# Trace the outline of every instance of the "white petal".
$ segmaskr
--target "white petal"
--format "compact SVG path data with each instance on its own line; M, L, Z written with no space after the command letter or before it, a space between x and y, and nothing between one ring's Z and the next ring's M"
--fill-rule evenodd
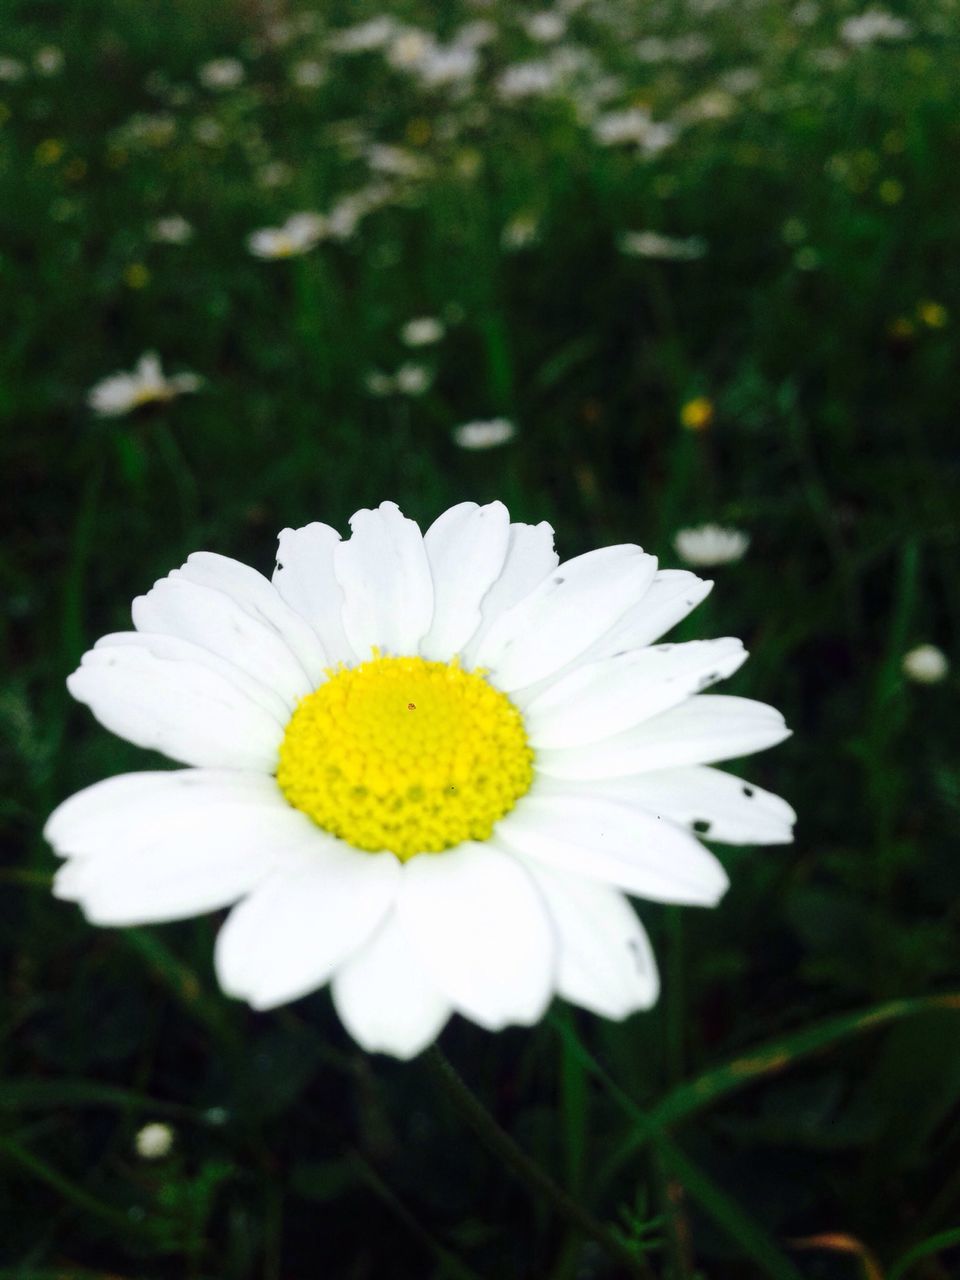
M669 903L714 906L728 887L727 876L717 859L691 835L671 822L601 797L547 793L529 793L496 827L496 841L557 869L613 885L644 898Z
M645 648L578 667L545 688L529 703L521 702L530 741L535 748L561 748L578 746L611 736L651 718L737 670L748 657L740 640L728 638Z
M165 829L167 821L202 821L205 814L234 813L280 815L281 823L287 814L297 827L311 821L285 803L275 779L264 773L229 769L187 769L130 773L102 780L67 798L52 812L44 828L44 836L60 856L83 857L125 849L133 851L150 846Z
M351 518L352 538L334 548L334 571L345 595L342 616L345 633L357 654L367 660L374 646L394 655L416 654L421 639L430 628L433 610L433 587L422 535L416 523L402 515L395 503L384 502L375 510L361 510Z
M421 656L435 660L446 660L461 651L480 625L482 601L502 571L509 541L509 514L501 502L494 502L486 506L465 502L449 509L435 521L423 537L434 586L434 609L432 625L420 645Z
M307 620L285 601L273 583L253 568L237 561L214 553L198 552L190 555L186 563L170 577L183 578L199 585L217 590L228 596L247 613L278 633L295 655L315 685L323 679L325 669L333 660Z
M602 548L564 562L519 603L498 618L480 644L474 661L490 669L496 686L508 691L530 684L552 674L586 650L617 621L646 590L656 569L656 559L631 545Z
M530 860L528 866L547 902L559 941L557 991L566 999L605 1017L620 1019L637 1010L651 1008L659 995L659 979L655 959L646 933L629 901L615 889L578 877L551 870Z
M340 534L329 526L316 522L295 530L287 528L280 533L273 583L284 600L309 623L319 637L331 666L355 663L358 656L347 639L342 622L343 592L334 574L334 549L341 541Z
M683 703L623 733L584 748L545 749L537 753L536 769L544 774L560 778L589 779L625 776L646 771L722 761L750 754L777 744L790 736L781 714L771 706L739 697L707 694L694 696Z
M740 778L706 766L694 766L641 773L634 776L577 784L555 782L555 786L568 788L575 784L578 792L604 796L695 829L705 839L734 844L779 844L792 842L796 813L785 800Z
M480 625L465 648L463 655L464 666L475 666L475 656L480 644L494 622L537 587L560 562L554 548L554 531L548 523L542 522L535 526L519 523L510 524L508 545L502 571L482 602Z
M332 997L339 1017L354 1040L368 1052L386 1052L403 1059L412 1058L435 1040L451 1013L451 1006L429 979L406 939L394 911L387 917L375 936L337 971L332 982Z
M541 1017L551 996L554 970L554 941L544 903L529 875L517 860L487 845L465 844L443 855L422 854L405 864L398 904L399 923L425 970L458 1011L491 1031L512 1023L530 1025Z
M276 692L292 711L298 700L311 692L315 685L279 632L261 619L249 613L223 592L199 585L185 577L171 576L160 581L145 595L133 600L133 623L139 632L179 637L207 649L235 665Z
M49 819L44 833L57 852L70 858L55 878L55 896L80 903L89 919L98 924L129 925L184 918L231 904L281 865L295 865L312 857L318 831L308 818L287 805L273 780L258 774L200 769L127 775L100 782L65 801Z
M235 907L218 935L215 952L216 971L223 990L261 1010L295 1000L325 984L333 972L371 937L394 901L401 866L391 853L371 854L350 849L318 832L318 851L309 868L275 873Z
M88 705L100 724L137 745L154 750L188 764L274 772L284 729L284 708L273 709L271 699L280 702L270 691L209 651L173 637L128 633L107 637L82 657L81 665L67 680L68 689L77 700Z
M709 595L714 584L684 570L659 570L641 599L600 639L585 657L592 660L652 644L685 617Z

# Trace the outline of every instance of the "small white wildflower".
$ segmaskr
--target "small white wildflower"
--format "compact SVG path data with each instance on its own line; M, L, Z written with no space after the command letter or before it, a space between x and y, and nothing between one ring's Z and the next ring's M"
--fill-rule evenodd
M315 60L305 59L295 63L291 71L291 79L296 88L307 89L314 89L320 87L327 78L327 71L324 65Z
M696 567L708 567L737 562L743 557L750 543L749 535L738 529L722 527L711 523L700 526L682 529L674 536L673 543L675 550L684 563Z
M304 254L315 248L327 232L327 221L322 215L312 212L302 212L291 216L281 227L257 229L247 237L247 248L253 256L267 260L284 259Z
M534 213L525 212L516 215L505 224L501 232L501 245L505 250L513 252L528 248L536 244L539 238L539 221Z
M561 78L556 67L547 61L529 61L508 66L496 82L497 92L501 99L508 102L550 93L556 89Z
M840 25L839 32L842 39L855 47L866 47L878 41L888 40L893 41L907 39L913 35L913 28L910 23L883 10L874 8L865 11L861 14L847 19Z
M527 34L533 40L543 43L550 43L562 38L566 32L567 24L563 15L553 10L541 10L530 15L522 21Z
M707 250L706 240L698 236L682 238L669 236L653 231L624 232L618 239L618 246L621 252L629 256L663 260L688 261L695 260L703 257Z
M157 1160L162 1159L169 1155L173 1147L175 1135L173 1129L167 1124L160 1122L153 1122L143 1126L135 1135L135 1147L137 1155L143 1160Z
M477 19L464 24L455 31L452 44L461 48L480 48L494 41L497 37L497 27L492 22L482 19Z
M813 0L800 0L790 12L790 17L794 24L801 27L811 27L817 22L820 12L819 5Z
M10 57L0 56L0 83L15 83L23 79L27 70L26 66L18 60Z
M399 24L392 16L384 15L334 32L328 40L328 47L338 53L354 53L371 51L383 48L389 44L399 30Z
M188 243L193 237L194 231L192 224L179 214L171 214L156 219L150 226L149 230L150 238L158 243L181 245Z
M602 145L608 146L635 143L648 155L655 155L675 142L679 134L678 127L667 122L654 122L645 108L630 108L625 110L603 114L595 120L592 127L595 138Z
M113 374L94 385L88 394L88 404L98 415L109 417L121 416L146 404L169 402L181 394L195 392L202 386L202 379L192 373L182 373L169 378L164 375L159 357L155 352L148 352L141 357L133 371Z
M914 648L904 655L902 662L902 670L909 679L917 683L932 684L941 682L949 672L949 661L941 649L927 642Z
M759 69L749 66L743 66L730 69L722 74L720 78L720 83L727 92L736 95L748 94L759 88L762 82L762 77Z
M422 157L402 147L381 143L375 143L368 146L363 154L372 172L387 174L391 176L415 178L423 176L429 167L428 162Z
M452 437L455 444L466 450L479 451L500 446L512 440L516 434L515 424L504 416L488 420L479 420L460 425L453 430Z
M192 130L193 136L198 143L205 146L218 146L223 143L225 135L223 127L219 121L212 117L200 117L194 122Z
M371 370L365 375L364 384L369 394L378 397L383 397L391 395L395 388L395 381L390 375L378 370Z
M445 327L442 321L435 317L414 317L404 324L399 335L406 346L417 347L431 345L438 342L444 337Z
M395 377L395 383L397 391L404 395L419 396L428 390L432 381L432 376L430 370L422 365L411 363L405 363L398 368Z
M817 69L829 72L834 72L842 69L849 60L848 54L845 50L835 47L823 47L809 51L808 58L810 64Z
M221 91L233 88L242 83L245 77L245 70L243 65L238 59L231 57L222 57L210 61L202 66L198 73L198 78L203 86L209 89Z
M37 71L41 75L49 77L59 74L64 64L64 55L60 47L49 45L39 48L34 56L34 65Z
M257 184L266 189L275 189L289 184L293 180L294 172L290 165L282 161L270 161L259 168L256 175Z
M407 28L398 32L391 41L386 51L386 59L389 65L399 70L412 70L418 68L436 44L434 38L430 33L417 28Z
M476 48L466 45L453 44L448 46L438 46L431 49L422 60L418 68L418 76L422 85L427 88L436 88L446 85L453 85L469 80L478 70L480 63L479 53Z

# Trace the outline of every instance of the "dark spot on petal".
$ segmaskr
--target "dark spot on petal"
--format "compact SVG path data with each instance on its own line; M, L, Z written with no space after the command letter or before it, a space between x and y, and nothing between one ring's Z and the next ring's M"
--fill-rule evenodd
M407 709L412 711L416 709L416 704L415 704L411 702L407 704Z
M565 577L561 576L557 576L553 580L556 585L562 585L565 581Z
M699 834L708 834L712 824L709 820L699 819L701 820L695 820L692 824L693 830Z
M748 798L752 798L755 794L755 790L750 785L743 784L742 789L743 794Z

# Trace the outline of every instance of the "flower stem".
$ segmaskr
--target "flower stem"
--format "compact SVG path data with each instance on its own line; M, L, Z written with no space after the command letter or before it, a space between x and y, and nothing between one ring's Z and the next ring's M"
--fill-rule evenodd
M652 1272L646 1259L629 1248L612 1228L603 1223L574 1199L522 1150L498 1123L468 1086L436 1044L425 1053L425 1060L432 1073L460 1114L488 1149L496 1156L530 1189L551 1203L557 1212L572 1226L595 1241L632 1276L645 1280L652 1280Z

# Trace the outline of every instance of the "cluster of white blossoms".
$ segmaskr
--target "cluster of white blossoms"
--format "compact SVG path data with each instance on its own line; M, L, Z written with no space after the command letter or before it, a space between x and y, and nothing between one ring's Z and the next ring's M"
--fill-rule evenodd
M712 585L683 570L663 570L636 545L607 546L559 563L550 526L512 523L503 504L463 503L444 512L425 533L390 502L354 514L348 540L319 522L281 533L273 580L225 556L199 552L133 603L133 630L101 638L68 680L69 691L111 731L188 767L128 774L97 783L62 803L46 823L46 837L64 860L54 891L101 925L139 925L232 907L214 948L216 972L225 992L266 1010L331 983L334 1005L347 1029L363 1047L409 1058L433 1040L454 1011L489 1029L538 1021L555 994L612 1019L651 1006L658 996L658 975L646 934L625 894L660 902L713 906L728 888L723 866L700 842L788 843L795 814L783 800L712 766L771 746L789 736L782 716L769 705L703 691L741 666L746 652L736 638L669 644L659 638L703 600Z
M678 555L685 563L695 567L712 567L739 561L747 551L750 541L749 535L742 530L722 527L712 522L701 526L684 528L678 531L674 537L673 544Z
M181 394L199 391L204 381L195 373L182 373L167 377L163 372L161 362L155 351L143 354L132 372L121 372L111 375L94 385L88 393L88 405L100 415L110 417L121 416L145 405L169 402Z

